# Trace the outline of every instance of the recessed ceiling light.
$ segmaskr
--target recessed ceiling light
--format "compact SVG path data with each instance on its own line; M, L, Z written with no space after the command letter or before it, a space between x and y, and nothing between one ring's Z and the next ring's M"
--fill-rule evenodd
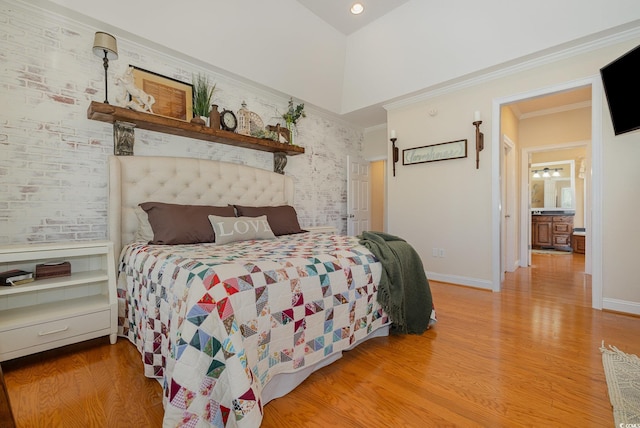
M364 10L364 6L360 3L357 2L352 5L350 10L352 14L357 15L363 12Z

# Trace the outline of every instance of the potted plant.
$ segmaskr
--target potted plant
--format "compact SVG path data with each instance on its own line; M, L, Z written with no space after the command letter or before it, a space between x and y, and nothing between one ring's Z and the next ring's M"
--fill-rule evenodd
M301 117L306 117L306 113L304 111L304 103L300 104L294 107L293 100L291 97L288 104L288 109L282 116L285 120L286 126L289 131L290 136L289 143L293 145L294 143L294 133L297 122Z
M203 124L205 124L211 110L211 99L216 85L210 85L209 77L200 73L196 76L193 76L193 117L192 122Z

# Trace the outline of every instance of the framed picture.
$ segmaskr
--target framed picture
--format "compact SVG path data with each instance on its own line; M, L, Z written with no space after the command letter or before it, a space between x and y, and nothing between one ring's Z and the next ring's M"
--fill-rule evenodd
M193 116L193 85L186 83L133 66L134 84L146 93L155 97L155 102L152 106L153 113L159 115L186 121L190 121Z
M403 150L403 165L408 165L445 160L461 158L467 157L467 141L466 139L460 140L413 148Z

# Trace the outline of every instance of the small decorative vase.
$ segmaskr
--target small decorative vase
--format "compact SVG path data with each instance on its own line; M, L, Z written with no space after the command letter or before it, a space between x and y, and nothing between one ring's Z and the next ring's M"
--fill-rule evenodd
M206 124L205 120L200 116L194 116L191 120L190 122L195 124L204 125Z
M294 141L295 125L293 122L286 122L286 128L288 129L289 133L289 139L288 144L294 145Z
M210 113L210 117L209 123L210 121L210 127L217 130L221 129L220 118L220 112L218 111L218 107L216 104L212 104L212 109Z

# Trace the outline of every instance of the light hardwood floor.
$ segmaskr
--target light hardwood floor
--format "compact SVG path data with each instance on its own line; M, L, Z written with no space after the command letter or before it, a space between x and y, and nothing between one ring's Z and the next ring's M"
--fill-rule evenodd
M421 336L410 335L373 339L346 353L342 359L314 374L290 394L266 405L263 427L434 427L456 426L519 427L613 427L613 422L599 348L603 340L629 353L640 355L640 318L592 309L589 277L584 275L584 255L533 255L533 266L508 274L501 294L435 282L431 282L439 323ZM139 354L127 340L119 338L117 345L109 345L106 338L2 363L12 406L19 427L160 427L163 412L161 388L156 381L144 378Z

